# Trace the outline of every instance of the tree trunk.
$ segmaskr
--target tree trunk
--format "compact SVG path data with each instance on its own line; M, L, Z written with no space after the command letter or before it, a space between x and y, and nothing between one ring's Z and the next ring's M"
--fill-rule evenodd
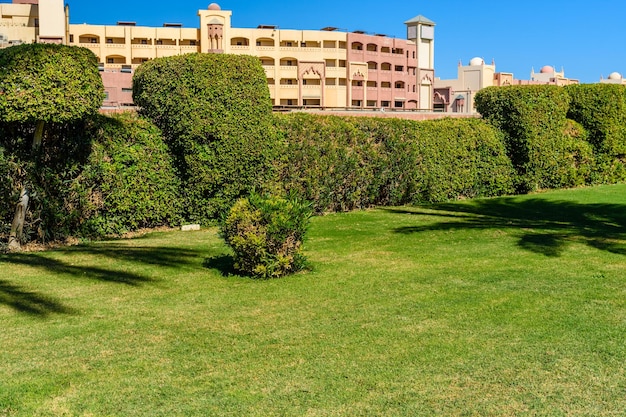
M17 204L9 238L8 245L9 250L14 251L20 250L21 246L20 242L22 237L26 213L28 207L29 199L28 190L24 187L22 190L18 204Z
M23 234L23 229L29 202L29 193L25 185L23 186L18 203L17 203L8 243L8 248L12 251L17 251L21 249L21 242ZM45 121L38 121L35 130L32 145L33 152L41 146L45 124Z
M32 149L34 150L40 147L42 142L43 134L45 125L45 121L38 121L36 127L35 131L32 145Z

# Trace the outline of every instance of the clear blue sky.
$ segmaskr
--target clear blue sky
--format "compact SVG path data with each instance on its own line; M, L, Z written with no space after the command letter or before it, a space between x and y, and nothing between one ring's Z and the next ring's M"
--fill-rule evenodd
M287 29L319 29L326 26L334 26L348 31L359 30L405 38L405 27L403 22L420 14L436 22L435 68L437 76L443 78L455 78L457 65L460 59L466 64L472 57L480 56L488 63L495 59L497 72L513 72L518 79L528 79L532 66L537 72L543 65L552 65L559 71L563 66L566 77L578 79L582 82L597 82L602 74L605 78L614 70L626 76L626 0L605 0L585 1L579 0L525 1L511 0L500 2L488 0L465 0L352 1L324 0L307 1L281 0L268 2L223 0L217 2L224 10L233 10L233 27L255 27L260 24L272 24ZM161 26L164 22L181 23L186 27L198 27L197 9L206 9L211 0L110 0L99 2L92 0L65 0L70 6L70 23L113 24L120 20L134 21L143 26Z

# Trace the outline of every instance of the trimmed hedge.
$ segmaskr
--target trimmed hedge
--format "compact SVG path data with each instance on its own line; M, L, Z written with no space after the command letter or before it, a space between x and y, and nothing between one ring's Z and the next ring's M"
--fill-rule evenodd
M131 115L123 115L113 118L97 116L76 123L48 125L41 152L29 158L32 127L16 124L0 124L0 175L7 179L0 186L0 238L6 240L22 183L26 182L32 192L25 227L25 241L45 242L64 239L70 236L97 238L112 234L118 234L144 227L179 224L180 202L178 195L180 186L160 131L153 124Z
M568 117L580 123L587 131L589 136L588 140L593 145L597 160L597 165L594 177L594 182L603 183L612 183L626 180L626 86L610 84L585 84L568 86L567 91L571 98L571 102L568 113Z
M423 202L436 202L451 199L501 195L512 191L512 168L506 156L502 139L498 132L481 120L469 119L447 119L435 121L419 122L396 119L356 118L301 114L278 115L278 124L283 140L283 157L280 161L278 183L287 192L294 192L313 203L316 212L344 211L378 205L396 205Z
M256 57L221 54L187 54L173 57L155 59L142 65L135 73L133 80L133 97L141 112L161 128L176 162L184 187L186 217L193 222L207 223L222 216L234 202L271 178L275 140L271 102L264 70Z
M567 120L570 98L566 89L557 86L539 85L535 86L490 87L479 91L475 97L476 108L483 117L504 133L505 137L507 152L517 173L516 188L518 192L526 192L539 189L567 187L586 184L593 162L592 152L587 142L578 135L570 135L570 126Z
M78 203L82 210L80 231L81 235L98 237L108 235L116 235L142 228L148 228L166 225L177 225L181 223L182 203L180 196L180 182L176 174L172 158L158 128L151 123L132 114L123 114L112 118L100 117L91 128L97 129L91 152L82 172L72 183L72 191L83 198Z

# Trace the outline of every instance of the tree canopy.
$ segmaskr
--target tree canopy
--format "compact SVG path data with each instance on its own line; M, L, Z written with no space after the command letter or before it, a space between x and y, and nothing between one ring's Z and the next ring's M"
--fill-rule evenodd
M96 113L101 106L104 96L103 84L98 71L97 59L91 51L85 48L52 44L24 44L0 50L0 121L26 123L33 122L62 123L83 118L87 115Z

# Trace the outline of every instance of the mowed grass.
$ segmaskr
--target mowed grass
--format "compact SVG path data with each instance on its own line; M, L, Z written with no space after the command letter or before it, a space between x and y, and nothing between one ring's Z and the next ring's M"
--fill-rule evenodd
M626 186L607 186L516 197L365 211L314 218L306 246L312 269L284 279L259 281L233 275L230 254L213 229L191 233L172 232L151 234L142 238L95 243L51 251L0 256L0 416L598 416L626 416Z

